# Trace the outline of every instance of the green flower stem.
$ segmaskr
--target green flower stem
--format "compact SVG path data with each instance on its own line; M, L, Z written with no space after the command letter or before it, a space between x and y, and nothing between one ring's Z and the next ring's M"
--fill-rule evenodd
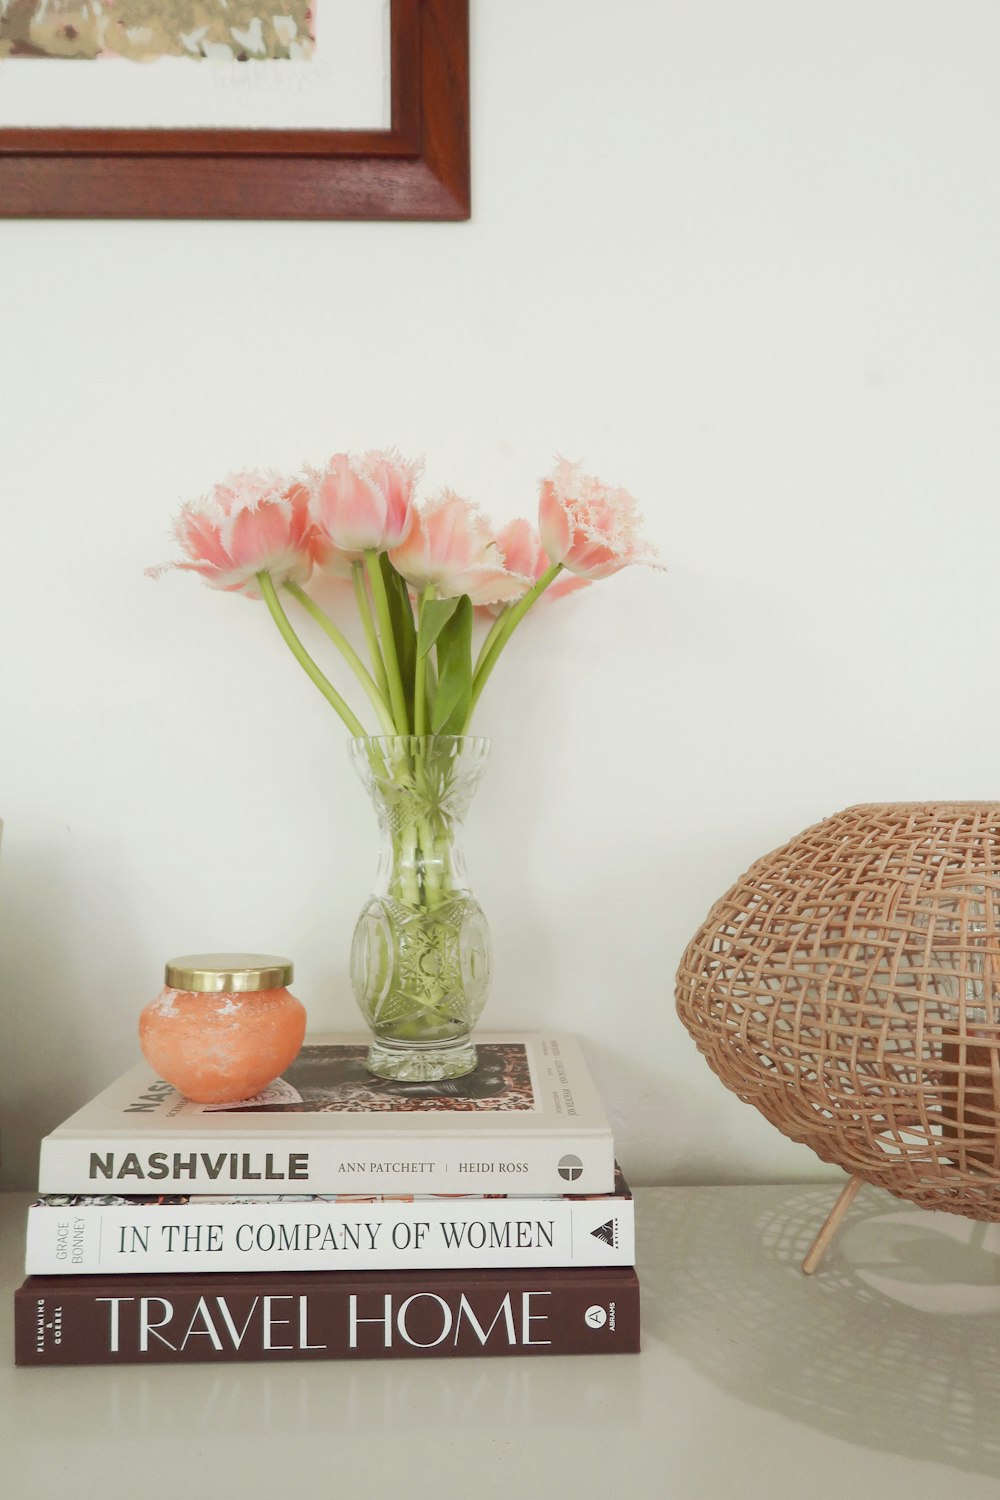
M379 626L390 699L397 735L409 735L409 723L403 687L393 633L384 581L375 550L366 550L364 557Z
M473 676L473 681L497 637L512 606L506 604L494 620L487 635L484 640L477 658Z
M416 861L414 857L416 842L413 827L404 821L399 831L387 822L394 852L393 868L397 876L393 883L393 894L404 904L415 908L420 906L420 892L416 874ZM369 740L366 751L376 784L383 783L395 786L405 797L412 781L412 771L409 754L398 753L394 742L396 738L395 733L385 747L376 739ZM408 857L404 857L404 851L409 851Z
M472 917L482 933L482 915L468 888L460 853L461 826L471 787L463 785L465 770L451 748L427 735L420 739L373 740L360 750L360 769L374 800L383 837L379 884L364 911L379 928L378 936L369 929L356 942L354 977L359 1000L377 1036L398 1042L438 1043L475 1019L489 978L469 961L473 954L454 935Z
M380 693L376 683L362 661L344 635L316 602L297 583L289 583L284 586L336 645L368 696L385 731L390 734L395 734L395 727L386 698Z
M421 863L423 875L424 902L428 909L432 909L440 905L444 897L442 890L441 871L445 862L440 858L437 839L428 821L423 819L418 826L418 853L422 855Z
M439 905L441 900L440 881L436 863L436 850L433 832L427 819L418 820L415 855L420 876L419 882L422 892L422 904L429 908ZM421 737L427 734L427 716L426 681L427 655L419 652L420 626L425 605L436 597L436 587L429 583L421 592L418 603L417 631L418 645L414 683L414 734ZM426 763L422 749L418 748L414 754L416 783L426 782Z
M400 834L397 846L397 877L395 894L400 901L414 910L430 911L441 905L448 893L443 888L438 864L440 859L436 838L429 825L424 819Z
M359 561L351 564L354 590L358 610L370 653L375 680L386 703L390 701L387 676L372 612L371 602L365 581L364 564Z
M414 746L413 751L385 754L377 741L373 741L368 753L376 778L394 786L399 799L399 827L389 824L394 856L393 893L400 902L414 910L432 910L450 897L451 868L450 853L452 835L446 823L427 812L407 817L407 804L415 809L434 800L435 792L429 781L426 757L423 748Z
M420 655L419 649L415 667L414 696L414 733L419 736L427 734L426 713L427 706L426 697L426 678L427 654ZM433 600L436 595L435 585L429 583L421 593L419 600L417 625L418 639L425 604Z
M290 623L279 599L270 573L263 571L256 575L262 596L280 633L303 669L323 695L337 712L355 737L365 737L365 728L353 713L349 706L328 680L303 646Z
M401 890L399 895L403 903L415 909L423 905L418 873L419 865L417 854L417 839L415 829L411 827L403 830L399 862Z
M466 731L483 689L503 650L517 626L544 591L554 580L562 569L562 563L551 564L531 589L516 602L501 618L503 623L489 647L481 656L474 675L470 708L465 727Z
M420 819L403 834L398 856L402 862L413 861L410 871L400 869L403 888L396 897L420 913L430 913L454 897L450 852L454 834L445 820L432 815ZM419 1039L422 1027L429 1023L457 981L457 974L446 971L434 978L432 970L426 977L424 993L415 992L411 998L422 1006L426 1017L414 1034L414 1039ZM446 1012L437 1015L438 1022L448 1021Z

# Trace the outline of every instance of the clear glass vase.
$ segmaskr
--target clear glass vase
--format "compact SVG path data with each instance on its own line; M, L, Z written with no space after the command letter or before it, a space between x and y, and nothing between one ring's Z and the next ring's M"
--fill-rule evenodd
M375 804L383 840L376 887L359 917L352 944L351 973L356 999L374 1034L367 1065L376 1076L403 1080L440 1080L460 1077L474 1070L477 1058L471 1034L487 998L491 977L491 947L487 921L468 885L460 841L464 817L484 769L490 742L483 738L441 735L354 739L350 746L353 762Z

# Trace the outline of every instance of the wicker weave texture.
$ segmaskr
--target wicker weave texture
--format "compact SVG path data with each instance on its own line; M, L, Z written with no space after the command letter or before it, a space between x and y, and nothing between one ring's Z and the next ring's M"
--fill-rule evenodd
M899 1197L982 1220L1000 1220L1000 803L909 803L854 806L818 824L759 861L718 901L686 950L677 974L678 1014L721 1081L793 1140Z

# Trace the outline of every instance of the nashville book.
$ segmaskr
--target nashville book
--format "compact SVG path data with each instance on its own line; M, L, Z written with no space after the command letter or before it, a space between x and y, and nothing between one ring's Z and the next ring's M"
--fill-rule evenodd
M639 1283L632 1267L592 1270L568 1269L274 1274L28 1278L15 1293L15 1361L25 1366L394 1358L629 1353L639 1349Z
M632 1265L635 1259L633 1198L619 1174L614 1195L541 1197L477 1196L367 1197L357 1195L252 1197L90 1197L55 1196L33 1203L28 1212L26 1271L30 1275L334 1270L347 1271L399 1268Z
M530 1033L477 1038L479 1066L465 1078L435 1083L389 1081L374 1077L366 1068L367 1041L355 1036L311 1037L283 1076L256 1098L221 1107L193 1104L140 1063L56 1129L42 1141L39 1192L64 1195L191 1193L419 1194L514 1193L518 1195L611 1192L614 1184L613 1135L577 1044L572 1037Z

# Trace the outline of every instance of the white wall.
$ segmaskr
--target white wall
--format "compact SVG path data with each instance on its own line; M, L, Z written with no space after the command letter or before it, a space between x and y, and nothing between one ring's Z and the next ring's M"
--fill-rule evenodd
M2 494L2 880L4 1169L9 1182L31 1183L39 1135L136 1057L135 1019L174 952L239 945L292 953L314 1029L359 1026L346 972L352 925L375 868L375 821L347 765L343 729L293 665L260 608L175 574L154 585L142 569L171 555L167 524L177 505L236 466L320 461L336 448L389 444L428 455L428 478L477 497L501 520L534 509L534 483L558 450L636 492L671 571L622 575L530 622L493 680L480 717L497 750L469 822L470 869L495 931L497 979L486 1022L578 1030L615 1117L621 1158L637 1182L802 1178L825 1170L720 1088L673 1017L671 979L684 943L714 899L751 860L825 814L858 800L998 795L998 500L1000 9L985 0L473 0L474 218L468 225L7 223L0 227Z

